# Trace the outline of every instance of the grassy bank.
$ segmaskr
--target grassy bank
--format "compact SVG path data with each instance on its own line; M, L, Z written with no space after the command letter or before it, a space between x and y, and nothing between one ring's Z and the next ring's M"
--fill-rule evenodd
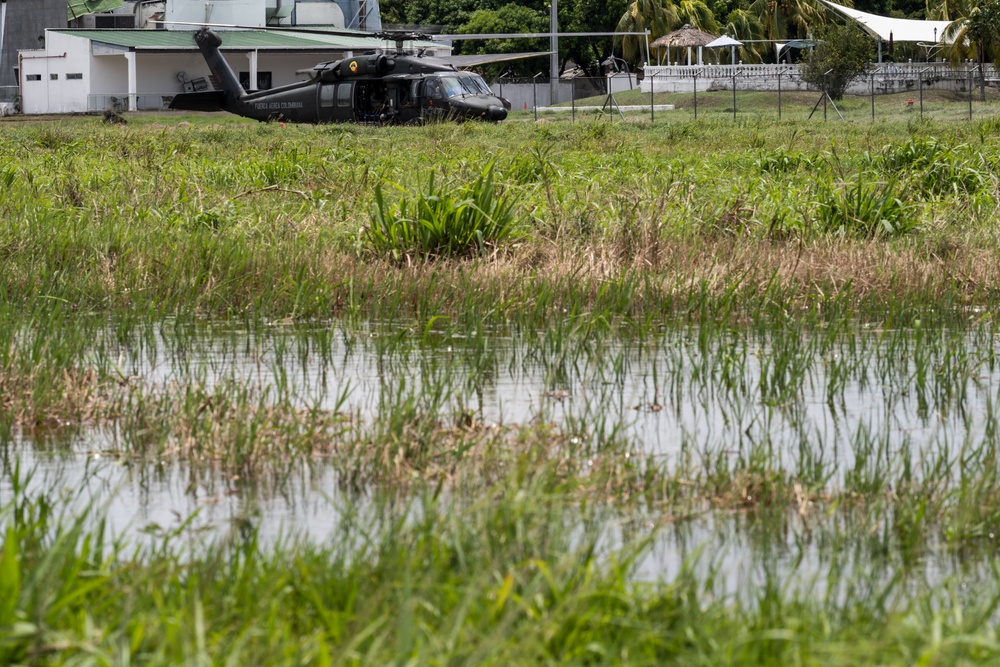
M761 291L777 286L791 308L847 290L857 306L893 300L993 302L996 279L996 123L990 119L966 124L900 123L806 125L790 122L667 122L650 125L601 122L433 126L422 128L302 127L141 116L123 129L86 118L56 123L7 123L0 149L3 182L0 295L18 307L56 299L83 312L200 313L228 316L313 318L355 313L368 317L452 315L474 309L500 318L544 320L562 309L581 308L638 318L667 315L689 308L691 294L738 295L749 311L757 310ZM377 183L391 206L432 188L457 189L475 181L493 162L496 186L514 209L511 241L482 249L481 258L431 262L420 252L377 253L369 239Z

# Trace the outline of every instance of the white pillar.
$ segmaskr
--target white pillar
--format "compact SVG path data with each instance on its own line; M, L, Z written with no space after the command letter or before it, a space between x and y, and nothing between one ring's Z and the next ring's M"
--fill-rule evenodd
M257 90L258 72L258 52L256 49L246 54L249 60L249 87L248 92Z
M136 57L137 55L135 51L130 51L125 54L128 66L128 109L131 111L137 111L137 76Z

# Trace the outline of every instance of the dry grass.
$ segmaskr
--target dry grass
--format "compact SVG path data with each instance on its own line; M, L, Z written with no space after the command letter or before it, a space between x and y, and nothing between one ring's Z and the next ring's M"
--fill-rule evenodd
M988 297L1000 280L1000 265L993 250L940 241L936 245L890 244L879 241L825 239L811 241L723 236L677 239L662 238L653 231L639 230L635 235L612 242L583 244L574 248L540 243L490 260L419 263L401 268L389 262L362 262L339 253L326 255L323 264L332 283L349 274L354 281L335 290L341 305L358 298L358 285L366 286L360 301L370 304L384 298L417 307L433 292L444 314L458 314L476 293L491 296L495 304L525 310L546 286L558 294L571 284L575 293L569 300L594 300L604 284L634 276L655 287L653 297L680 305L699 291L718 296L735 288L752 291L780 287L790 310L812 303L818 298L835 298L846 288L854 302L926 299L939 295L973 301Z

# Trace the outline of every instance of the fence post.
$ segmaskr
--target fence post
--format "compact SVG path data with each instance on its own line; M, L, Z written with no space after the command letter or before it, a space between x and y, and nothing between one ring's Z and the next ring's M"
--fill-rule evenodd
M781 78L784 70L779 69L777 74L778 80L778 117L779 121L782 117L781 96Z
M534 119L537 123L538 116L537 95L537 78L542 75L542 71L533 76L533 99Z
M972 100L973 94L972 89L973 85L972 68L970 64L968 67L969 99L969 116L970 122L972 119Z
M736 77L735 64L732 77L733 95L733 117L735 123L737 116L736 90Z
M871 108L871 113L872 121L875 122L875 101L874 84L875 68L870 73L870 86Z
M654 80L655 74L651 72L647 78L648 78L650 85L650 103L651 121L651 125L655 120L655 115L654 92Z
M697 120L697 85L698 73L696 70L693 74L693 87L694 109L694 119Z
M571 105L572 109L571 116L572 122L575 123L575 79L570 79L571 89Z

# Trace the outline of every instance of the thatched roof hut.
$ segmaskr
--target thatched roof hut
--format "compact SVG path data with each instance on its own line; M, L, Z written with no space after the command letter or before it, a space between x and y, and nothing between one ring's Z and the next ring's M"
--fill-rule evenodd
M691 47L699 47L699 63L701 62L700 48L715 40L717 37L693 27L686 23L682 28L662 36L653 41L650 45L652 48L661 49L666 48L668 52L668 64L670 60L670 49L677 48L686 48L688 52L688 64L691 65Z
M688 24L686 24L681 28L658 38L651 43L651 47L656 48L686 48L691 47L704 46L715 40L716 36L710 34L695 28Z

